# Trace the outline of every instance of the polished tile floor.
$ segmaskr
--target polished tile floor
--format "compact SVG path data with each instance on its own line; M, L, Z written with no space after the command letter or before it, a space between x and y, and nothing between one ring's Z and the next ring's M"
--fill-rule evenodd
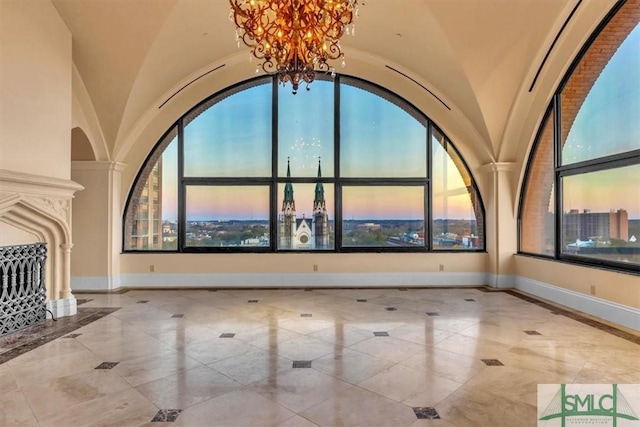
M320 426L536 426L536 384L579 383L640 383L640 338L551 305L510 292L475 289L443 289L243 290L131 291L121 294L83 294L82 313L100 313L89 323L79 321L74 331L67 319L63 331L42 346L23 346L24 355L0 345L0 426L147 426L170 425L195 426L268 426L291 427Z

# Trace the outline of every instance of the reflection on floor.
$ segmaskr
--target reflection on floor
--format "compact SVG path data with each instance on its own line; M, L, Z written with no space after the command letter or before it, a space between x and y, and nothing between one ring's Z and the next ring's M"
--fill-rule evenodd
M536 400L537 384L584 383L640 383L640 341L637 335L613 328L566 310L511 292L488 292L484 289L342 289L305 291L301 290L132 291L122 294L91 294L79 310L79 315L0 339L0 426L155 426L165 423L189 426L535 426L537 416Z

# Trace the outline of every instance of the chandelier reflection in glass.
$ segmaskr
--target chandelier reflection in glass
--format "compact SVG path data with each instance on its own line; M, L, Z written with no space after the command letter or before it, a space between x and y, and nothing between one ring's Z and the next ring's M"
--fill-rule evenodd
M258 65L257 72L261 68L268 73L276 73L280 82L284 85L288 82L292 83L294 95L298 90L300 83L305 82L309 91L309 85L315 78L317 70L335 75L334 67L327 62L345 57L339 43L343 34L354 34L353 18L357 13L358 0L229 0L232 7L230 18L237 26L236 39L251 48L251 54L262 63Z

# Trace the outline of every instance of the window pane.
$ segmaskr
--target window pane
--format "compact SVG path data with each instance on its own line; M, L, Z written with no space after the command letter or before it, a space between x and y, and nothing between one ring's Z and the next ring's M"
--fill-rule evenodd
M563 186L563 217L562 221L563 237L563 253L627 263L640 264L640 164L621 168L564 177L561 182Z
M184 142L184 175L190 177L262 177L271 176L272 105L271 84L262 84L235 93L212 105L206 104L198 108L185 117Z
M323 176L330 177L334 175L334 83L320 80L315 80L310 91L300 90L296 95L292 95L290 86L279 86L278 101L278 158L279 162L278 171L279 176L284 177L287 171L287 160L290 159L291 175L297 177L312 177L317 175L318 161L321 157Z
M553 115L551 111L546 118L544 126L537 142L533 160L530 165L521 213L520 250L526 252L553 256L555 252L555 231L554 220L555 210L554 187L554 160L553 137Z
M473 184L469 173L458 155L451 145L441 133L434 129L432 133L432 221L432 231L433 249L482 249L484 245L482 210L476 190Z
M340 90L340 124L341 140L340 144L341 156L341 177L426 177L426 127L400 107L379 96L353 86L342 84Z
M334 184L304 184L298 183L294 184L280 183L278 187L278 249L289 250L325 250L334 248Z
M133 189L127 212L125 216L125 250L177 250L177 244L177 144L177 130L173 129L161 142L144 167Z
M601 33L582 59L561 94L562 106L562 163L567 164L628 151L640 148L640 77L640 26L635 21L635 26L621 25L616 21L624 20L629 21L628 15L622 9ZM628 2L623 8L634 8L638 6L633 2Z
M421 186L350 186L343 188L342 195L343 217L343 246L348 247L366 246L373 247L424 247L424 211L425 207L424 194L425 189Z
M269 186L186 186L186 246L233 247L269 246Z

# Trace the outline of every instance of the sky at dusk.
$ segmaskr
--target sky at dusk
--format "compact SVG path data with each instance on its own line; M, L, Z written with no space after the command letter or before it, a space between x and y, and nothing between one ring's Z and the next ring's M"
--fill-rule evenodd
M570 163L623 152L640 148L640 26L636 26L611 59L599 76L578 113L563 148L563 163ZM611 210L626 209L630 218L640 219L640 166L633 166L617 170L597 172L578 177L569 177L564 179L564 211L571 209L590 209L594 212L607 212Z

